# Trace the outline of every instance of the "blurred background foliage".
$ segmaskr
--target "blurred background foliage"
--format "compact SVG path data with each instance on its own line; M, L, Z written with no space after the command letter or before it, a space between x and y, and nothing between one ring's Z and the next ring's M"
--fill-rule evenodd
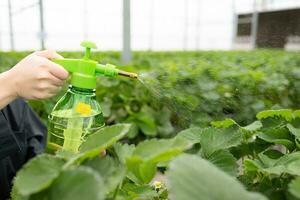
M133 124L127 139L134 143L146 138L159 137L170 137L186 127L197 126L203 127L213 120L219 120L230 117L244 126L255 119L255 114L262 110L271 109L287 108L296 109L300 105L300 58L299 53L276 50L256 50L247 52L232 51L174 52L133 52L133 62L128 66L120 66L120 52L98 52L93 54L93 59L97 60L102 63L110 63L115 64L126 70L138 72L141 76L141 81L123 78L113 79L103 77L99 78L96 92L98 100L102 107L107 124L113 124L121 122L129 122ZM31 106L45 122L49 113L57 100L67 90L67 83L65 89L56 97L43 101L30 101ZM1 71L8 70L30 52L0 52L0 65ZM64 57L77 58L82 57L82 52L60 52Z

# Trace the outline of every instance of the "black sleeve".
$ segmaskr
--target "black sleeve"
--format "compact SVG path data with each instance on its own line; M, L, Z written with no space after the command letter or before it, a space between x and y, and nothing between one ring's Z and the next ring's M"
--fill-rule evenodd
M40 153L44 152L46 146L47 136L47 129L46 127L35 113L27 103L25 103L24 114L24 132L26 133L27 137L27 159L29 159Z
M46 145L46 141L47 131L46 127L25 101L21 99L17 99L1 110L0 115L0 200L9 198L11 187L11 182L17 171L31 158L38 154L43 152Z

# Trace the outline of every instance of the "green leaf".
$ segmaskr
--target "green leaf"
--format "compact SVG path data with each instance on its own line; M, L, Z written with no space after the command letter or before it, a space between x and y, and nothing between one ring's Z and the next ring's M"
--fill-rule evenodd
M139 165L139 169L140 177L141 178L143 183L148 183L152 180L156 173L156 164L158 164L152 161L147 161L149 162L144 162Z
M227 118L227 119L220 121L213 121L212 120L211 125L217 128L227 128L232 126L233 125L237 125L237 124L233 119Z
M92 135L87 138L86 142L83 143L80 148L80 153L72 157L68 161L64 166L64 169L69 168L67 167L71 166L76 163L79 164L88 158L92 158L99 155L101 151L105 150L106 149L111 146L127 134L130 128L130 124L119 124L110 126L101 129Z
M43 190L49 187L56 177L57 178L64 163L64 161L51 155L43 154L36 157L31 160L18 172L16 177L14 181L14 185L15 189L20 195L24 196L28 196L32 194Z
M126 168L116 161L116 160L109 156L104 156L106 157L96 157L83 163L84 166L87 166L93 169L99 173L103 179L104 180L104 184L107 190L107 192L109 192L115 189L122 181L125 176L126 170Z
M265 168L274 166L274 165L278 160L278 159L284 155L284 154L276 150L270 149L266 151L258 154L258 157L260 161Z
M236 179L222 171L209 162L197 156L193 155L182 155L173 160L170 165L170 168L167 173L169 195L171 199L182 200L231 200L235 199L252 200L265 200L268 199L258 193L250 192L246 191L242 184L237 181Z
M294 118L293 111L289 109L282 109L280 110L268 110L260 112L256 115L257 119L261 120L263 119L276 117L280 117L286 120L286 121L290 121Z
M300 167L299 169L300 161L300 152L293 152L295 153L287 154L281 157L274 163L272 167L266 168L262 170L264 171L271 174L281 175L283 173L287 173L292 175L296 175L300 176Z
M126 159L126 163L128 171L128 178L134 182L139 184L143 184L144 182L144 180L141 174L140 170L140 166L143 162L141 158L137 156L132 156Z
M112 100L111 100L108 98L104 98L104 101L100 102L100 106L101 106L103 112L103 116L105 117L109 117L111 114L111 112Z
M220 169L229 174L229 175L236 176L237 174L237 165L235 157L228 151L226 150L220 150L211 154L208 158L208 160Z
M299 128L295 128L293 125L289 124L287 124L287 127L290 132L295 136L295 142L298 148L300 148L300 130Z
M207 128L202 130L201 136L201 140L200 142L202 150L205 156L209 156L216 151L223 149L227 149L231 147L238 146L242 141L242 133L240 130L232 129L233 128L225 129Z
M195 143L199 143L201 139L202 128L194 127L192 128L186 129L178 133L176 137L179 138L181 137L186 139L190 141Z
M255 160L245 159L243 163L244 172L247 174L251 172L256 172L263 168L259 162Z
M283 145L289 149L290 150L292 150L294 147L293 137L289 134L289 131L285 128L272 128L268 129L264 129L263 132L258 133L257 136L258 137L263 140L270 143L279 144Z
M100 152L100 151L105 149L112 145L127 134L130 128L130 124L116 124L118 125L108 126L103 128L87 138L87 140L81 145L80 152L84 152L93 151Z
M118 157L120 162L123 164L127 163L126 162L126 158L130 157L135 149L135 146L133 145L123 144L119 143L115 143L114 146L115 153L116 153Z
M131 183L127 183L122 187L121 191L126 194L127 199L153 199L153 198L158 196L158 193L152 189L149 185L136 185Z
M287 124L287 127L290 132L297 138L300 138L300 129L296 128L292 125L291 124Z
M134 123L133 124L132 122L131 127L127 135L128 138L130 139L134 138L139 134L139 130L138 126Z
M67 200L80 200L84 199L99 200L105 200L104 194L105 189L104 185L103 180L99 174L95 171L90 168L86 167L77 167L79 168L68 169L62 172L61 174L53 184L49 192L49 200L56 200L60 199Z
M251 131L256 131L260 129L260 127L261 129L263 125L262 124L260 121L256 121L244 127L241 127L245 130L249 131L253 132Z
M13 187L10 195L12 200L27 200L30 198L28 196L24 196L20 194L16 187Z
M68 160L74 157L76 154L69 151L67 151L62 149L60 150L59 150L55 152L55 156L62 159L67 161Z
M171 122L171 116L172 114L170 110L165 107L160 111L162 112L157 112L155 116L157 120L158 119L159 119L157 123L158 123L158 127L157 128L159 135L163 136L167 136L173 133L174 132L174 128Z
M289 185L289 192L296 197L300 199L300 177L298 177L292 181L291 182Z
M178 155L191 146L191 142L183 138L175 138L171 139L159 139L161 140L155 139L147 140L142 142L137 145L131 156L126 159L126 164L128 169L130 173L131 180L132 180L140 184L144 183L148 183L152 180L154 176L156 171L156 167L158 163L168 161L172 158Z
M135 122L145 135L150 136L155 136L157 133L156 125L155 120L155 118L149 114L142 112L141 113L137 113L135 116Z
M190 143L185 140L181 138L174 138L172 139L156 139L146 140L138 144L135 149L133 153L133 156L137 156L141 158L145 161L150 161L159 162L166 161L182 152L184 150L190 147Z

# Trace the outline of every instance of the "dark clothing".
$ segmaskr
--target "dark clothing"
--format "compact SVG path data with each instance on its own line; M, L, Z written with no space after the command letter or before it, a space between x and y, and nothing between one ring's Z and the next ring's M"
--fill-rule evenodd
M17 171L21 168L23 164L31 158L38 154L43 152L45 148L47 131L46 126L42 123L38 117L32 110L26 102L20 99L17 99L1 110L0 115L0 200L9 198L10 194L11 186L11 182Z

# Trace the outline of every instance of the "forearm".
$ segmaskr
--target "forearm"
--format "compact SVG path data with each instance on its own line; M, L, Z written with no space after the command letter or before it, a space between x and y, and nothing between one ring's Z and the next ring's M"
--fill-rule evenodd
M13 76L12 78L9 71L5 71L7 72L0 73L0 109L4 108L4 107L17 98L17 95L15 94L13 82Z

